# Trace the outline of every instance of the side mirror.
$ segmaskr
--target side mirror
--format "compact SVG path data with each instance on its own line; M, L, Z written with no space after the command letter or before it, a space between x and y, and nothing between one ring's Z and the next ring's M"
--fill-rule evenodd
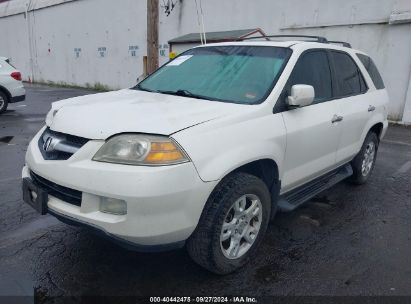
M313 86L301 84L296 84L298 85L293 85L291 88L291 95L287 97L287 102L288 106L293 107L302 107L310 105L313 101L315 96L315 92Z

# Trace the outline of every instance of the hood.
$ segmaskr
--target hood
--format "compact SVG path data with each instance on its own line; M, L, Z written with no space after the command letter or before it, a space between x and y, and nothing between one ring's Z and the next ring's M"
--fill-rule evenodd
M236 104L211 101L128 89L123 90L77 97L53 103L51 113L57 111L53 119L49 114L46 123L51 129L55 131L92 139L105 139L115 134L129 132L169 135L192 126L240 111L244 111L249 106Z

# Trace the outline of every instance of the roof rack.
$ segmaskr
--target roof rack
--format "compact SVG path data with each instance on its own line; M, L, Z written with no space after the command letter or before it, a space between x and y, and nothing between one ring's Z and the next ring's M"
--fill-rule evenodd
M315 40L316 42L323 43L328 43L328 40L324 37L319 36L299 35L265 35L267 36L252 37L240 38L236 40L239 41L255 39L262 39L271 40L268 38L285 38L289 37L296 38L306 38L311 39L307 41L310 41Z
M349 48L351 48L351 44L346 42L340 41L329 41L324 37L320 36L300 35L265 35L267 36L249 37L236 39L236 41L250 40L253 39L262 39L271 40L268 38L289 38L287 37L296 38L307 38L310 40L303 40L306 41L315 41L321 43L341 44L343 46Z
M340 44L345 47L350 48L352 48L350 43L345 42L341 41L328 41L329 43L336 44Z

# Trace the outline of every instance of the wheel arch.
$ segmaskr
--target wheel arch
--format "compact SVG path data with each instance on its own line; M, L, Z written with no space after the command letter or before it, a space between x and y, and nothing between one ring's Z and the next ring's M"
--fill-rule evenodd
M358 141L358 146L357 151L360 151L361 148L367 135L371 132L375 132L376 133L379 140L381 140L385 133L386 128L388 123L384 118L382 114L378 114L373 117L367 123L364 128L359 142Z
M272 159L265 158L263 159L256 160L245 164L231 171L228 175L234 172L242 172L250 174L255 176L259 178L267 185L268 189L270 189L275 181L279 180L279 175L278 166L276 162Z
M9 91L4 87L0 85L0 92L4 93L7 97L8 98L8 102L10 102L12 97Z
M382 122L377 122L379 123L374 124L370 129L368 133L370 132L374 132L380 140L381 138L381 137L383 130L384 126Z
M266 185L271 195L271 219L275 216L277 208L277 202L281 187L281 182L279 176L279 168L276 161L270 158L264 158L260 159L257 159L241 165L227 173L224 176L221 180L227 177L236 172L241 172L249 174L255 176L263 181Z

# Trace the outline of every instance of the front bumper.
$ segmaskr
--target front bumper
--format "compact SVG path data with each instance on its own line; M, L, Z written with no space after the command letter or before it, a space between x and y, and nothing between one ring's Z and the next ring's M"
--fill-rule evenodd
M26 97L26 95L22 95L18 96L15 96L11 98L10 103L14 103L24 101Z
M92 140L87 143L68 160L44 160L37 143L44 128L34 138L28 148L26 156L26 165L23 169L22 174L23 178L30 177L30 171L56 184L82 192L80 207L49 195L47 204L49 212L58 217L93 227L107 235L125 242L142 246L167 247L173 244L179 244L188 238L196 227L205 203L217 182L203 182L199 177L192 162L172 166L150 167L121 165L98 162L90 160L104 142L99 140ZM100 211L100 200L104 197L124 200L127 204L127 215L108 214Z

